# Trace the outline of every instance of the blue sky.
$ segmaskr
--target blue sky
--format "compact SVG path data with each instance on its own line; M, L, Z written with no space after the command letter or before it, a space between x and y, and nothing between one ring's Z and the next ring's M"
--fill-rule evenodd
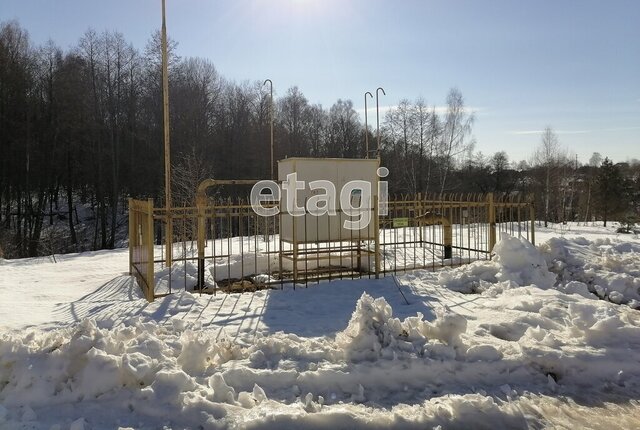
M209 57L223 76L238 81L272 79L277 93L283 94L289 86L298 85L310 101L328 107L339 98L352 99L358 110L363 110L363 93L383 86L387 93L380 105L391 106L404 98L424 97L429 104L443 105L450 87L459 87L468 105L476 111L475 136L478 150L488 154L505 149L513 160L528 159L540 140L540 132L548 125L556 130L561 144L585 163L594 150L617 161L640 157L640 1L575 1L339 0L167 0L167 24L170 37L179 42L178 55ZM160 0L1 0L0 20L17 19L30 33L36 44L51 38L65 49L74 46L86 28L118 30L140 50L160 23Z

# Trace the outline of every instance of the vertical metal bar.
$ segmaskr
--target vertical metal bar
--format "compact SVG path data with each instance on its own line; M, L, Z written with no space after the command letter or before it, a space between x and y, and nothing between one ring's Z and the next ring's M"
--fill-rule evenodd
M267 271L268 278L268 282L271 283L272 279L271 264L271 237L269 227L269 221L271 217L264 217L265 227L266 247ZM258 223L260 218L259 219L256 213L256 223ZM275 217L274 222L275 224ZM274 230L275 232L275 227Z
M154 208L153 203L153 199L147 199L147 218L146 222L147 232L147 239L146 243L147 251L147 275L146 273L147 281L147 298L148 302L153 302L155 297L154 260L154 244L153 237L154 239L153 228L154 223L153 220L153 212Z
M238 207L237 211L238 225L238 236L240 247L241 270L240 283L242 287L242 291L244 291L244 280L245 276L244 271L244 245L243 222L243 213L241 208L242 206L242 200L238 197Z
M320 242L319 227L320 219L319 214L316 215L319 215L315 217L316 221L316 238L315 242L316 246L316 281L319 285L320 279Z
M200 291L204 286L204 269L205 247L205 239L206 235L205 230L206 226L205 221L205 216L206 194L199 194L196 196L197 224L197 237L198 267L198 279L197 284Z
M327 241L328 265L328 280L331 281L331 216L327 216L327 237L328 243ZM341 214L342 209L341 207L337 209L339 215L340 214ZM338 222L338 226L340 225Z
M231 261L231 257L233 246L232 239L233 241L233 225L231 211L232 201L230 196L227 200L227 204L226 208L228 224L227 247L227 276L228 288L227 292L230 293L231 291L231 273L230 269Z
M260 271L259 272L258 265L258 261L259 233L259 226L258 215L254 213L253 217L254 221L254 267L255 275L258 275ZM252 219L250 218L248 217L248 219ZM248 212L248 207L247 210ZM268 262L268 257L267 260Z
M392 242L393 248L393 274L395 275L397 271L397 267L398 245L398 236L397 232L398 228L392 224L392 231L393 239L392 237L393 244ZM396 213L394 214L396 218L399 218L402 213L402 201L403 197L401 194L398 204L398 208Z
M403 226L401 228L402 234L402 238L403 246L402 244L403 260L403 271L406 271L407 265L406 259L407 257L407 243L406 245L407 239L406 228L403 222ZM405 198L403 210L402 212L403 218L408 218L407 214L408 210L408 201L409 197L408 194Z
M510 232L513 237L514 232L514 228L513 215L514 207L515 206L511 205L509 207L509 220Z
M518 236L519 238L522 237L522 233L521 216L521 207L522 206L518 205L517 210L517 214L518 232Z
M216 208L215 200L211 208L212 210L211 216L212 224L212 253L213 275L213 285L214 297L217 292L217 273L216 250L216 229L217 225ZM220 238L222 236L222 224L221 226ZM220 245L222 247L222 241Z
M182 232L181 236L182 240L182 258L184 259L183 264L183 268L184 274L183 278L184 282L184 290L187 291L187 283L186 285L187 277L187 260L186 237L186 205L183 200L183 207L182 228Z
M471 208L469 205L467 208L467 239L468 253L467 251L469 263L470 262L471 262L471 224L472 219L471 217L472 213ZM470 200L469 196L468 195L467 199L468 203Z
M379 196L376 194L374 197L374 217L375 247L375 259L374 257L375 265L375 278L379 280L380 272L380 236L379 213L378 203Z
M413 212L413 216L410 221L412 237L413 253L413 269L415 270L417 267L417 252L418 232L416 231L417 225L417 216L419 215L420 199L420 194L416 194L418 195L414 195Z
M304 245L305 249L304 253L305 273L304 277L305 281L305 288L308 288L308 257L309 259L308 250L308 236L307 231L308 225L307 220L308 216L307 209L307 202L308 198L305 196L304 209Z
M296 283L298 279L298 243L296 219L297 217L291 214L292 224L292 229L293 229L292 233L293 249L292 253L293 263L293 289L296 290Z
M460 253L459 251L460 259L461 264L464 257L464 235L465 225L464 212L466 207L463 207L463 197L461 194L458 209L458 228L457 241L460 248Z
M343 227L342 216L343 212L341 210L339 213L338 242L338 247L337 245L339 260L338 267L339 267L338 271L338 275L341 280L343 277L343 264L342 260L343 246L343 241L342 243L343 238L343 234L342 225Z
M351 279L354 279L355 271L354 262L355 258L356 262L355 266L357 267L357 258L358 260L357 250L359 247L359 242L354 250L353 229L350 229L350 240L348 248L349 258L351 268L350 273L351 271ZM360 232L362 219L362 211L360 214L358 225L358 232ZM364 207L362 203L361 201L361 207Z
M284 253L283 244L283 232L282 215L282 211L278 212L279 240L279 249L278 253L279 263L279 268L280 286L282 290L284 283L283 268L283 251Z
M489 237L489 252L491 252L496 242L496 217L494 201L494 196L492 192L487 195L488 211Z
M530 218L531 238L531 242L534 246L535 244L535 208L533 196L532 195L529 201L530 215L529 213Z

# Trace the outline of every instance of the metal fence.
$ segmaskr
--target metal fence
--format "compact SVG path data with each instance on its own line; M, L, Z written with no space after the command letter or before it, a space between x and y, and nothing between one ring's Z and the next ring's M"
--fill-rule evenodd
M165 208L154 208L151 201L130 200L130 273L136 276L148 300L183 289L204 293L248 291L291 284L295 287L337 279L373 278L418 269L436 270L443 267L452 267L482 259L489 259L499 233L503 232L535 242L534 221L535 217L532 199L517 195L503 196L468 194L453 194L441 196L402 196L389 199L386 214L379 214L377 200L363 206L371 221L371 228L354 229L347 232L331 228L331 223L354 219L354 214L337 209L333 218L318 217L308 211L302 216L289 220L282 213L269 217L256 215L247 199L211 199L201 192L196 206L173 207L168 215ZM167 217L171 218L171 228L167 229Z

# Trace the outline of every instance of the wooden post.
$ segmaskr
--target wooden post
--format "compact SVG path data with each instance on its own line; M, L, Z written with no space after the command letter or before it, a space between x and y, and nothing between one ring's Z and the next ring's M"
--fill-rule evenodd
M496 226L495 213L494 196L492 192L487 195L488 207L488 212L489 234L489 252L491 252L496 243Z
M452 259L452 227L451 222L447 219L443 217L443 225L443 236L444 241L443 252L444 259Z
M147 248L147 268L146 272L147 290L147 298L148 302L153 302L155 295L154 291L155 287L154 272L154 243L153 239L154 235L153 228L153 209L154 211L153 199L148 199L147 202L147 243L145 244Z

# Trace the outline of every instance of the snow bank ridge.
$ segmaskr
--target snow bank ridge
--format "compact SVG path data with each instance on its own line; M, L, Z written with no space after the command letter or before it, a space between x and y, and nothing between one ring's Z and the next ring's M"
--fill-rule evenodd
M374 299L364 292L358 302L346 329L336 335L336 343L339 348L344 351L346 359L355 362L368 360L372 361L380 358L391 359L409 355L423 355L429 344L429 339L437 340L440 345L444 345L454 348L461 345L459 336L466 330L466 319L445 309L438 309L438 317L434 323L425 321L422 314L418 313L416 317L409 317L402 321L392 317L392 308L382 297Z

